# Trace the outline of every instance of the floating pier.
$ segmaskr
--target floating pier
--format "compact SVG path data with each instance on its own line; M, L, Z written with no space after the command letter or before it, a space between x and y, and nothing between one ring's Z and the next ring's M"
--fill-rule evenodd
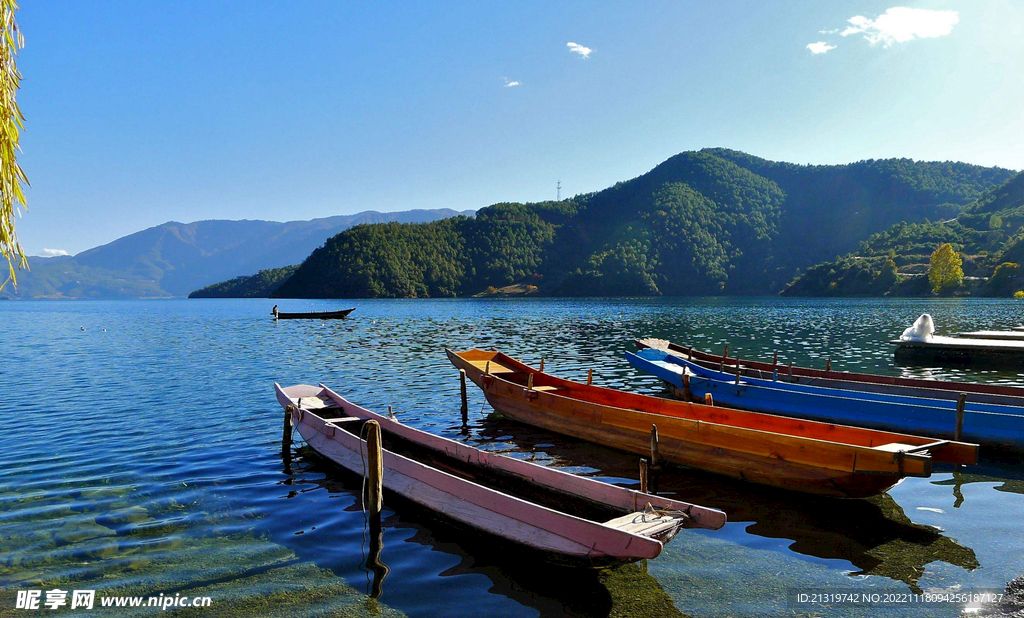
M897 364L951 366L980 366L1014 368L1024 367L1024 339L1010 339L1002 340L979 338L934 336L926 340L894 340L889 343L896 345L895 360Z

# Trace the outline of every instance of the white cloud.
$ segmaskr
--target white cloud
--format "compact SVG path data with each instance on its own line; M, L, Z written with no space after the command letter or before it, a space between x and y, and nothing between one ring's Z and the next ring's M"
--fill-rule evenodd
M585 59L589 57L593 50L592 49L576 43L574 42L568 42L567 46L570 52L578 54Z
M513 87L520 86L521 82L513 80L509 80L506 76L503 79L505 83L503 87Z
M934 38L948 35L959 21L958 11L921 9L904 7L893 7L873 20L860 15L848 19L849 26L840 33L844 37L853 34L861 34L873 45L880 43L885 47L919 38Z
M826 35L839 33L841 31L837 28L835 29L824 29L819 31L819 34L826 34Z
M829 44L823 41L813 43L809 44L805 47L814 55L823 54L837 47Z
M41 256L44 257L65 256L70 255L67 250L59 249L54 249L44 248L41 253Z

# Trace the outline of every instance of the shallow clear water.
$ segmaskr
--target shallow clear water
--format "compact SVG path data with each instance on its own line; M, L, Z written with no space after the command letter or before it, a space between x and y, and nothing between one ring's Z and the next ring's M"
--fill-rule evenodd
M1021 303L991 300L807 300L715 299L285 301L283 310L359 307L348 321L272 321L269 300L0 302L0 401L0 531L0 614L13 611L15 590L59 585L136 594L209 594L220 614L404 613L420 617L473 613L494 616L573 615L774 615L798 611L787 607L787 592L798 588L837 591L997 588L1024 572L1024 484L1015 462L988 463L959 472L940 470L929 479L909 479L878 499L849 501L802 498L680 470L666 472L660 485L687 500L725 509L731 521L722 531L685 531L655 561L611 571L571 571L542 566L415 512L386 510L382 560L390 569L377 600L368 597L375 574L365 565L369 542L358 500L359 481L326 466L297 446L290 467L280 451L282 414L271 385L325 382L355 402L378 411L390 404L404 422L444 435L619 483L635 483L636 458L494 418L479 392L470 385L470 424L462 427L457 373L445 359L443 348L496 347L564 377L583 380L592 367L596 384L651 393L661 392L655 380L636 372L621 358L634 336L658 336L755 359L780 351L780 361L845 369L1024 384L1024 374L894 368L887 342L927 310L943 331L1005 327L1022 322ZM907 608L826 610L849 615L907 614ZM937 615L958 615L960 605L928 610Z

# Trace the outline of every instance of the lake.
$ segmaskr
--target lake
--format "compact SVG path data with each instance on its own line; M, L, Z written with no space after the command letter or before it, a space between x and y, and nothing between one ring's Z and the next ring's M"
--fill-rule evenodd
M929 479L908 479L880 498L847 501L800 497L679 469L666 471L659 486L681 499L726 510L730 521L721 531L683 530L658 559L612 571L569 570L539 565L417 511L391 510L385 497L383 561L387 576L366 566L369 538L359 500L360 481L322 463L296 442L290 462L281 453L282 412L273 395L273 383L326 383L354 402L379 412L391 405L402 422L479 446L617 483L636 484L637 458L498 419L471 383L469 425L461 425L458 373L445 359L444 348L495 347L562 377L583 381L593 368L595 384L653 394L663 393L657 381L632 369L622 357L635 336L656 336L753 359L778 353L781 362L859 371L1024 384L1024 373L895 368L888 343L924 311L933 314L940 331L1008 327L1022 322L1023 302L978 299L881 299L680 298L674 299L537 299L277 301L286 312L358 307L347 321L272 321L269 300L0 302L1 383L4 406L0 421L0 615L12 612L17 589L92 588L103 594L210 596L216 615L364 614L426 616L649 615L654 616L807 615L788 603L794 592L909 592L995 588L1024 573L1024 477L1015 461L989 462L959 470L941 468ZM822 615L907 615L908 606L822 608ZM915 615L957 616L962 604L913 609Z

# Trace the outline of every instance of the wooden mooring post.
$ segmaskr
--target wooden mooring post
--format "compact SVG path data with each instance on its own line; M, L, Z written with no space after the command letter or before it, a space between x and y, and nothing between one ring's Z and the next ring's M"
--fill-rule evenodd
M660 468L659 437L656 424L652 424L651 433L651 445L650 449L651 453L651 466L654 470Z
M639 471L640 487L639 491L642 493L648 493L648 464L645 458L641 457L639 460Z
M688 402L692 402L693 400L690 384L690 373L685 373L683 377L683 392L684 400Z
M291 419L292 414L295 408L291 405L287 405L285 409L284 415L282 441L282 452L290 453L292 432Z
M587 382L588 386L592 385L593 372L592 368L588 369Z
M961 441L963 432L963 428L965 407L967 397L966 393L960 393L958 397L956 411L956 421L954 437L955 441Z
M468 423L468 401L466 381L466 373L465 369L459 369L460 377L461 410L462 418L464 424Z
M372 517L379 517L382 509L382 494L383 472L381 430L376 420L370 420L365 423L367 434L366 440L367 452L367 476L368 498L368 511Z
M712 393L709 392L705 394L705 404L709 406L714 406L713 398Z
M737 356L735 368L735 382L738 386L739 385L740 381L740 360Z

